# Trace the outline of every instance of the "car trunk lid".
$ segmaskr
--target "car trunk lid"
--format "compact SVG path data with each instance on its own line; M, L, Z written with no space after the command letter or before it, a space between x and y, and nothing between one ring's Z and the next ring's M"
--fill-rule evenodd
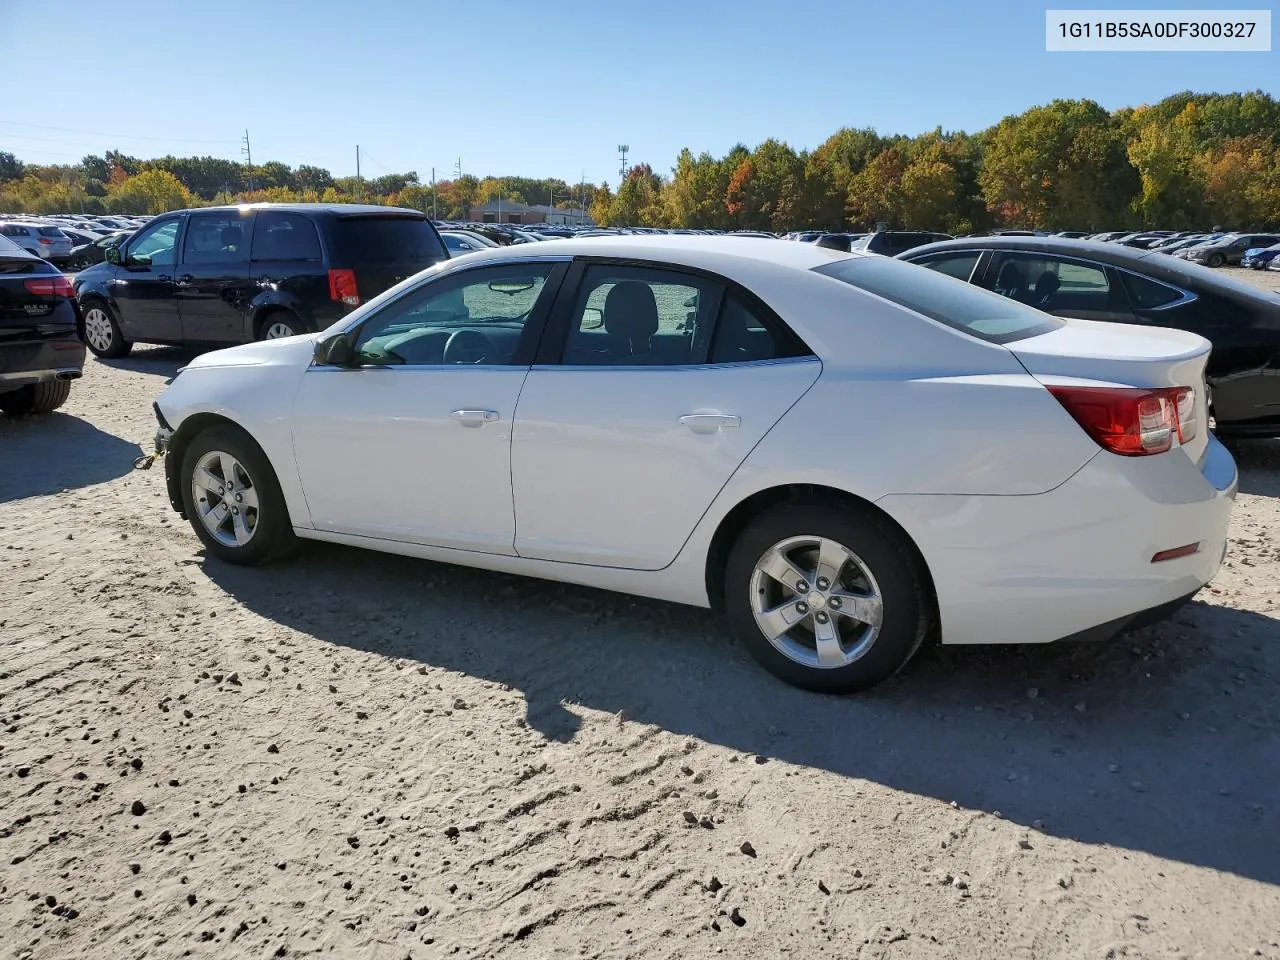
M1006 345L1029 373L1046 386L1095 384L1148 388L1189 387L1195 392L1196 434L1180 448L1198 463L1208 443L1207 392L1205 370L1211 347L1210 342L1199 335L1174 329L1075 319L1068 319L1063 327Z

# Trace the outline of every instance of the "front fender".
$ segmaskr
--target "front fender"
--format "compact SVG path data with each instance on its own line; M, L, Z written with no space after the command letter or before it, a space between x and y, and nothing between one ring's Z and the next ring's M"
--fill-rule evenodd
M157 399L157 407L174 432L169 454L179 462L186 444L205 427L224 421L242 428L261 447L275 471L294 526L311 527L311 522L293 454L291 412L303 375L310 362L313 347L310 338L291 339L219 351L202 356L181 372Z

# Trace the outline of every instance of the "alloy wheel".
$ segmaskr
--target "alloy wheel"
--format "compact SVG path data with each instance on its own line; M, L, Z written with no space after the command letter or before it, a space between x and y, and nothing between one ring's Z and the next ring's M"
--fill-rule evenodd
M287 323L282 321L277 321L267 325L263 337L265 339L277 339L296 335L296 331Z
M769 643L786 657L804 666L821 669L834 669L847 666L865 655L879 635L883 617L883 598L872 571L855 553L833 539L816 536L795 536L776 543L759 558L752 571L749 594L755 623Z
M197 461L191 477L192 498L200 521L208 533L221 544L230 547L243 547L252 540L259 523L259 500L257 488L245 467L233 455L220 451L209 451Z

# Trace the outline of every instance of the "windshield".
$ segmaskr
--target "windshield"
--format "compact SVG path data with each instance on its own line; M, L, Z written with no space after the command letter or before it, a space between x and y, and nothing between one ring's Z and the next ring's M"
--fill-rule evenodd
M834 278L908 308L927 317L982 340L1002 344L1050 332L1064 325L1064 320L931 269L891 258L877 257L859 257L840 260L815 268L815 272Z
M362 264L409 264L422 268L449 257L435 229L425 217L372 215L356 217L342 217L334 220L334 232L340 260L355 267Z

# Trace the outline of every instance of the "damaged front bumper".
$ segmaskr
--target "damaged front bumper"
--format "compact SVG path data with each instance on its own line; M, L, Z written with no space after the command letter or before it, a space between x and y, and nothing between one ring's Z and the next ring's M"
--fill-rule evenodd
M152 404L158 423L154 441L153 459L163 460L168 498L172 508L185 519L186 515L178 479L179 465L175 460L172 448L172 442L175 432L168 423L158 405Z

